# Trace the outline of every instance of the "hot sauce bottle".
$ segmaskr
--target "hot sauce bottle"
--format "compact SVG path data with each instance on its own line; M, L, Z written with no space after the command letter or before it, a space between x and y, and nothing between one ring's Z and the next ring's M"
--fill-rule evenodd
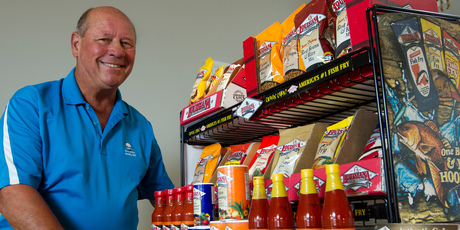
M171 229L174 230L180 230L180 227L182 220L181 216L182 210L184 206L184 187L176 187L175 189L174 187L175 199L175 204L173 209L171 213Z
M268 217L269 219L269 229L275 229L294 230L295 221L294 220L294 215L292 210L291 205L288 199L284 183L284 174L273 174L272 180L273 184Z
M165 191L156 191L155 194L155 208L153 213L152 214L152 230L160 230L162 229L163 219L163 214L165 206Z
M194 207L193 190L193 186L194 185L190 184L185 186L185 202L184 207L181 214L182 219L181 228L183 230L185 230L191 227L194 227Z
M297 230L302 230L306 229L315 230L320 230L322 227L321 221L322 209L322 205L319 197L317 192L316 185L313 178L314 176L313 169L301 169L301 185L300 196L297 211L296 220L296 224Z
M264 177L258 176L253 178L253 192L251 204L251 208L249 214L249 229L268 229L268 213L269 207L266 193L265 188Z
M351 230L355 230L354 221L354 217L349 203L344 190L343 185L340 178L340 170L338 164L333 164L329 165L326 165L326 175L327 175L325 196L323 205L322 216L322 223L323 229L332 229Z
M162 229L165 230L170 230L171 228L172 216L172 212L175 205L174 194L174 189L167 189L166 192L166 204L163 215L163 225Z

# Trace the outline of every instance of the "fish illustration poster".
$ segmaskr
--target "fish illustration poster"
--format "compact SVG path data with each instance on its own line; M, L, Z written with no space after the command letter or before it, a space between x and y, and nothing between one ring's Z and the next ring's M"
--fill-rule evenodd
M399 211L401 222L407 223L449 222L460 220L460 93L459 61L460 55L460 26L458 22L444 20L437 18L411 14L395 13L379 14L378 25L383 75L387 105L388 128L390 129L390 140L392 151Z

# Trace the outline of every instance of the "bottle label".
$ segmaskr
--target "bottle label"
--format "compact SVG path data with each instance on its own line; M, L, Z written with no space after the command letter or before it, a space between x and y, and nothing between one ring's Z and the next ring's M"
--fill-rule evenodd
M355 230L355 228L333 228L335 229L322 228L322 230Z
M321 228L295 228L298 230L324 230ZM337 230L336 228L335 230Z
M151 225L152 230L162 230L162 225L161 224L157 225L152 223L152 227Z

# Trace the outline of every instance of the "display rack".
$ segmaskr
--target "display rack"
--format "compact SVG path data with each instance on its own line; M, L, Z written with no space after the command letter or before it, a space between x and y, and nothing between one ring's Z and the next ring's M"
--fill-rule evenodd
M218 142L225 146L250 142L259 141L265 136L277 134L279 129L283 129L320 122L333 124L355 114L356 110L363 109L378 113L382 139L388 138L391 134L387 127L388 119L386 105L384 76L382 76L382 61L380 57L381 50L379 44L377 28L368 26L369 34L376 34L376 39L370 38L370 45L341 57L314 70L310 71L253 97L264 102L251 119L246 119L236 116L235 112L240 104L216 113L184 126L180 126L181 142L181 181L183 186L186 182L185 178L184 145L207 145ZM362 221L364 226L372 219L374 225L380 220L390 223L401 223L398 210L391 146L383 140L383 165L385 173L385 184L388 196L382 197L371 197L367 196L349 197L350 202L353 206L367 210L362 219L358 218L354 220ZM367 25L377 25L378 19L376 15L387 12L400 12L420 14L420 11L404 10L398 8L377 5L367 10ZM443 18L443 14L428 14Z

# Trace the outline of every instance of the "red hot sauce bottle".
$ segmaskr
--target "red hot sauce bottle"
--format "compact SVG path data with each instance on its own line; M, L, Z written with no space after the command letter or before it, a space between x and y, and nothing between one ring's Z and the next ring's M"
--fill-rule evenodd
M194 227L194 209L193 190L193 186L194 185L190 184L185 186L185 202L184 207L181 214L182 219L181 228L183 230L190 229L188 228Z
M172 214L173 209L175 205L174 194L174 189L167 189L166 192L166 204L163 215L163 230L171 230Z
M175 199L175 205L171 213L171 229L174 230L180 230L180 227L182 220L181 216L182 210L184 206L184 187L176 187L175 189L174 187Z
M322 213L322 205L319 197L317 192L316 185L314 181L314 176L313 169L301 169L301 185L300 196L297 211L296 220L296 224L297 230L303 230L307 229L312 230L318 230L322 229L321 219Z
M163 219L163 214L165 206L165 191L156 191L155 194L155 208L152 214L152 230L160 230L162 229Z
M323 206L322 217L322 221L323 229L332 229L351 230L355 230L354 222L354 218L353 213L345 193L342 182L340 176L340 170L338 164L333 164L329 165L326 165L326 175L327 175L325 196Z
M291 205L288 199L287 194L284 183L284 174L273 174L272 181L273 183L270 204L268 218L269 216L269 229L273 229L294 230L295 225L294 216Z
M268 215L269 207L267 197L265 190L264 176L258 176L253 178L253 192L251 204L251 208L249 214L249 229L255 229L268 230Z

